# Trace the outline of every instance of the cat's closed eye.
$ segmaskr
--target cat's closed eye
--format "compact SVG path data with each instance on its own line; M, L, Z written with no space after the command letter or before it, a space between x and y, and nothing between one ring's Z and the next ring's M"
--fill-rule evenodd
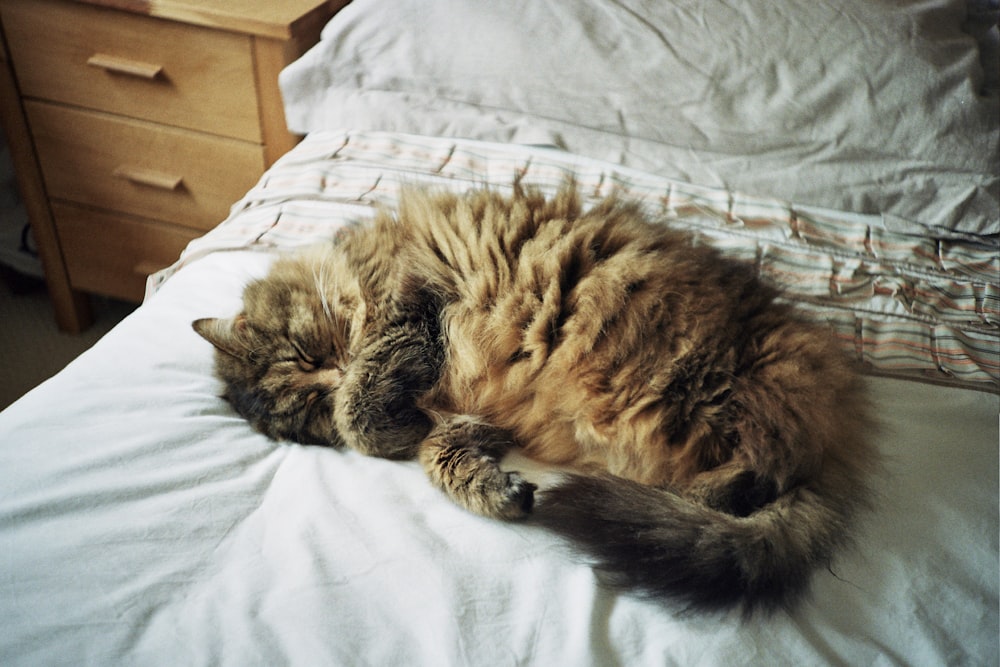
M296 362L301 370L305 372L311 372L317 370L322 364L323 360L316 357L308 353L302 345L294 340L288 340L296 354Z

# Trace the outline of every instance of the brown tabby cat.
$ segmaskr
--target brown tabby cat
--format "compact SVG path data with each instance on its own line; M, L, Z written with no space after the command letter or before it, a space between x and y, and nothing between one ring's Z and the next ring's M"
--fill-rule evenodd
M244 311L233 319L199 319L193 327L217 347L217 371L226 384L226 399L259 430L274 438L357 449L373 456L419 459L434 484L461 505L481 515L515 520L532 512L535 487L518 473L501 471L499 461L511 447L536 460L576 470L541 494L535 520L577 541L612 583L703 609L743 604L746 609L785 605L805 589L810 573L845 541L853 518L866 501L868 473L874 462L859 379L827 331L801 320L755 277L752 269L642 216L639 208L612 197L585 212L572 186L550 199L516 184L511 198L484 189L464 196L408 192L396 213L386 212L337 243L278 260L268 276L246 287Z

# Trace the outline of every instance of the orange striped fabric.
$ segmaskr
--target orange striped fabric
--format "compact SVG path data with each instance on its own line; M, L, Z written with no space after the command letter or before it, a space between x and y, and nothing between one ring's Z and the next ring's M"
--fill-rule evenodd
M641 202L652 216L692 232L698 240L755 264L762 279L777 286L809 316L830 324L849 351L874 372L938 380L1000 392L1000 263L995 239L950 239L900 234L888 228L878 217L809 209L778 201L692 185L547 148L373 132L326 132L313 134L271 168L217 229L192 242L176 265L150 278L150 293L182 265L212 251L239 248L289 248L331 238L340 230L370 218L376 204L393 205L403 186L428 186L458 191L476 187L509 188L516 178L550 192L572 179L590 202L616 191Z

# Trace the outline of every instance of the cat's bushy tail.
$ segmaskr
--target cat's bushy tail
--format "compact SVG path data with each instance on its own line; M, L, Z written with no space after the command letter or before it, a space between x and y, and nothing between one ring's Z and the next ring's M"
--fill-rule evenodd
M533 519L571 540L595 560L595 566L611 585L679 604L685 609L718 610L736 607L748 613L788 606L804 593L814 569L828 565L833 552L848 541L852 520L857 510L868 502L866 490L850 469L837 470L835 466L808 486L794 488L746 518L710 509L674 493L608 475L602 476L570 475L544 493Z

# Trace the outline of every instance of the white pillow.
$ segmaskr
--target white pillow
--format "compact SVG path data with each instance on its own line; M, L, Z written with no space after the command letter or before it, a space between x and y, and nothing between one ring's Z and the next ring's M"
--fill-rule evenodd
M1000 234L997 92L987 93L977 40L960 29L967 13L961 0L928 0L924 2L787 0L780 3L734 3L721 0L676 1L638 0L355 0L329 22L320 44L281 74L289 124L296 131L349 128L546 144L683 180L824 207L883 215L887 228L944 235Z

